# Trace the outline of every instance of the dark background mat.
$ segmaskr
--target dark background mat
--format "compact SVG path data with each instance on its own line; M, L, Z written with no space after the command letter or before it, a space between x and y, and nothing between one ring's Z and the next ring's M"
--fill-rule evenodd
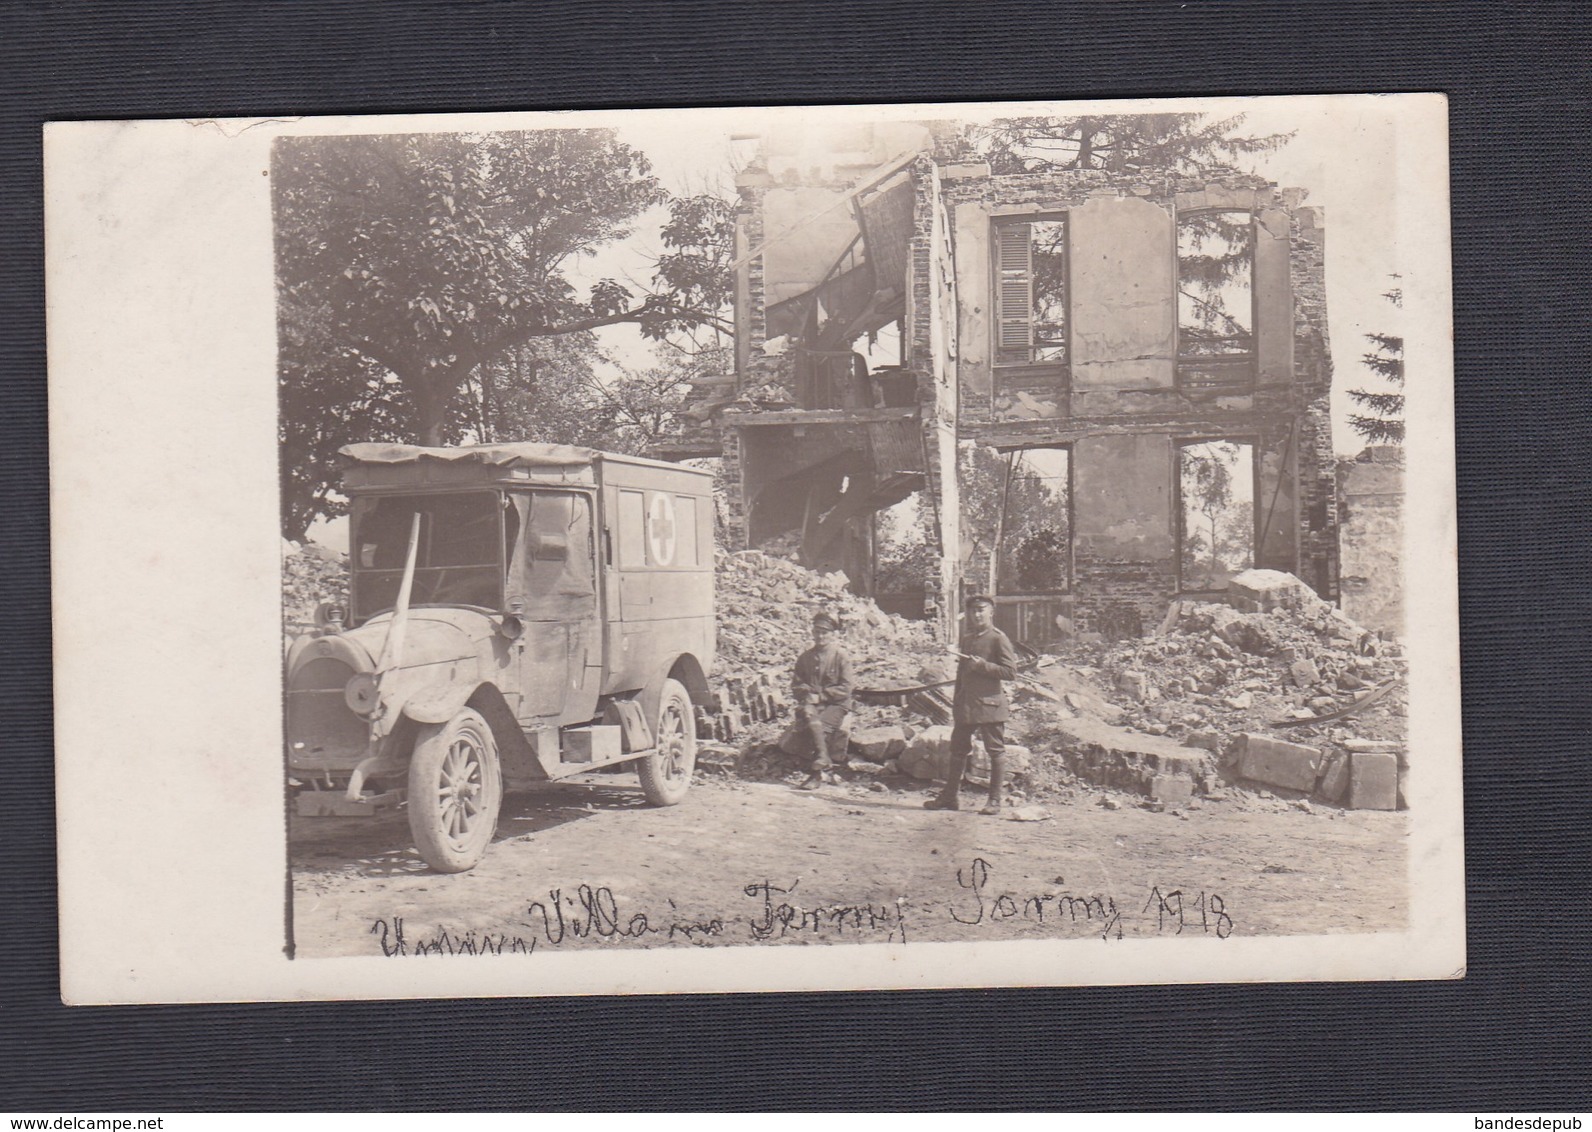
M1032 1108L1561 1110L1592 1107L1588 1017L1592 1004L1592 789L1588 663L1592 400L1588 372L1592 215L1592 38L1585 6L1566 2L1259 5L1225 2L850 4L373 2L112 4L0 1L0 462L0 576L7 599L1 677L0 1109L12 1111L515 1108ZM1451 109L1470 967L1464 982L76 1009L59 1006L55 929L40 123L54 119L1422 90L1446 91Z

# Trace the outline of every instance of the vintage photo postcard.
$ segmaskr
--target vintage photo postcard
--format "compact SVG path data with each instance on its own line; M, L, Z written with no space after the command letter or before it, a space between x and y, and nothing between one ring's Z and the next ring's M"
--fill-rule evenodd
M62 991L77 1003L1462 977L1465 959L1445 100L1408 95L57 124L45 128Z

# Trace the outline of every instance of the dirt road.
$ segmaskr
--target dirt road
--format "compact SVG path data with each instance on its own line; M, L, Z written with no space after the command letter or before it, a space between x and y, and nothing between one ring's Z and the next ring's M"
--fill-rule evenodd
M372 818L294 819L289 834L295 945L300 957L376 955L394 951L746 945L1086 937L1129 938L1183 933L1277 935L1399 930L1407 923L1407 814L1318 808L1311 812L1241 797L1202 802L1185 814L1148 812L1124 794L1104 809L1098 791L1043 805L1049 820L1024 822L921 809L925 791L846 784L807 794L778 784L708 778L672 809L648 808L628 774L508 798L494 845L481 865L460 876L431 873L414 853L402 813Z

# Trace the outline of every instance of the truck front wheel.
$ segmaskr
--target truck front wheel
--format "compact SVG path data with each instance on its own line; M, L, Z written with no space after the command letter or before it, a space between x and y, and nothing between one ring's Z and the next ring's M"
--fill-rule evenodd
M422 726L414 748L408 776L408 811L412 835L421 857L437 872L456 873L470 870L482 859L494 834L502 799L501 775L495 742L486 721L474 710L464 709L446 723Z
M696 757L696 734L692 704L685 688L680 682L670 679L664 683L660 704L654 753L638 761L638 772L643 792L648 802L658 806L675 805L683 799L689 788Z

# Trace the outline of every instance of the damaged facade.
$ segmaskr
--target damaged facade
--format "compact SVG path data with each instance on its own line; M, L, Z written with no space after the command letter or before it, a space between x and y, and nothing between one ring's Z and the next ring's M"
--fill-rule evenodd
M1328 600L1337 600L1337 516L1331 437L1322 214L1294 191L1241 175L1213 183L1165 173L1137 179L1099 169L999 176L964 158L933 125L889 124L818 135L765 137L759 159L738 179L735 375L700 387L693 432L670 441L659 455L723 457L732 550L797 536L804 565L845 572L860 594L878 591L883 512L913 498L910 520L928 546L918 562L923 610L949 630L961 595L973 589L994 592L1002 626L1035 646L1083 630L1121 639L1153 630L1176 598L1220 592L1231 574L1251 566L1295 573Z

